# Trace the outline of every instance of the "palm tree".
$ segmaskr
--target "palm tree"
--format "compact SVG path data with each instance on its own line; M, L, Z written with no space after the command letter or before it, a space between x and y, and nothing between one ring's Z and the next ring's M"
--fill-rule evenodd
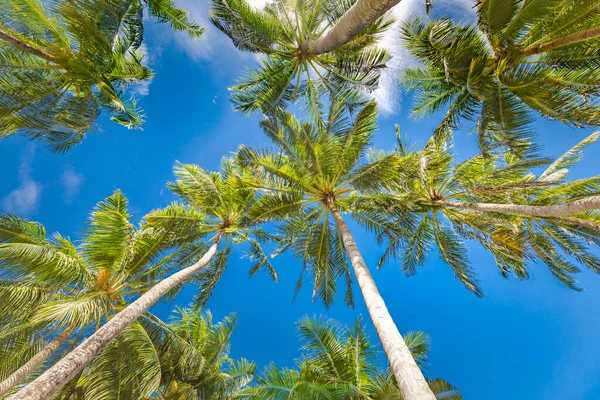
M119 190L98 204L91 215L81 245L77 246L67 238L57 233L49 238L41 224L5 214L0 216L0 261L2 281L0 288L0 318L6 328L0 339L3 356L0 362L0 396L4 395L40 368L51 363L60 352L77 342L76 331L80 337L120 311L135 294L142 293L161 275L171 256L164 254L171 247L168 236L143 224L138 229L131 224L127 209L128 201ZM143 337L144 333L139 326L135 326L121 337L127 343L135 335ZM132 357L140 348L131 348Z
M463 120L476 119L481 151L488 152L496 147L506 147L517 154L525 153L532 137L528 125L534 120L533 110L546 117L577 126L600 125L600 113L597 85L600 79L597 50L600 40L600 18L595 1L579 0L566 3L558 0L542 1L482 1L476 2L478 26L457 26L446 18L426 24L417 19L407 22L402 29L403 41L411 52L424 65L405 70L402 81L406 89L416 91L416 99L412 112L419 118L448 107L445 116L436 131L436 136L446 136Z
M263 151L243 146L238 151L237 158L253 172L248 183L264 193L250 213L257 220L277 220L282 222L282 250L288 249L303 262L303 269L297 288L302 287L302 274L308 270L314 278L313 298L319 295L327 307L333 302L337 279L344 278L348 287L346 301L352 305L351 274L345 256L349 258L369 313L387 356L393 372L406 399L434 399L433 394L402 338L340 212L349 211L357 221L377 231L400 230L401 226L392 224L375 213L354 212L348 195L356 188L378 188L393 174L394 158L390 157L369 165L361 165L362 157L376 128L376 104L372 102L357 113L353 121L349 121L343 101L333 101L328 115L313 123L302 123L290 114L283 112L262 122L262 128L278 149Z
M159 300L194 277L199 281L200 289L194 303L197 308L202 308L223 272L233 244L249 243L248 256L254 263L250 270L251 275L265 268L275 280L277 275L262 247L262 243L270 238L247 213L256 201L256 192L243 185L244 172L229 160L224 158L220 172L208 172L195 165L177 165L174 171L179 180L169 185L174 192L187 202L188 206L175 203L165 209L155 211L146 216L146 223L155 230L170 237L173 243L183 246L173 260L174 264L180 266L191 260L197 260L193 265L183 268L158 283L154 280L148 282L149 290L123 309L81 344L38 378L9 399L44 399L56 392L88 365L112 340L116 338ZM222 240L225 248L213 259ZM212 265L205 267L212 261Z
M230 399L238 395L254 378L256 368L255 364L244 359L234 360L229 357L230 339L236 325L237 319L235 314L228 315L220 322L214 324L212 314L208 311L202 314L196 310L183 308L175 311L173 321L161 329L157 330L160 334L155 336L163 336L167 339L159 340L162 344L159 351L162 371L161 386L158 392L160 397L166 400L173 399L185 400L204 399ZM176 341L180 343L176 347L171 344Z
M304 399L325 399L332 400L355 399L371 399L378 400L403 398L393 375L389 370L382 371L379 367L379 348L370 341L360 317L352 326L343 326L331 319L304 316L298 323L299 336L302 342L301 348L302 354L294 369L279 369L272 363L268 365L262 375L257 378L257 384L243 391L252 399L274 399L281 400ZM414 332L405 335L404 341L421 368L426 368L429 345L428 335L423 332ZM427 379L428 383L436 398L454 400L462 399L460 393L448 383L440 379Z
M514 274L519 279L529 278L528 264L538 260L544 262L553 276L569 288L578 289L573 275L580 271L577 264L583 265L600 274L600 259L588 250L589 245L599 245L600 219L600 176L567 181L568 168L579 161L584 147L598 138L600 134L594 133L552 162L546 159L534 158L520 159L511 155L488 157L478 155L459 163L453 163L453 154L436 146L428 146L422 151L411 151L399 140L395 153L399 158L396 184L389 185L386 193L372 195L370 201L362 198L355 207L375 208L383 213L398 206L407 214L402 222L409 218L413 219L409 236L388 235L389 244L380 262L380 266L389 258L399 258L403 271L408 275L415 274L418 266L424 263L428 252L436 246L443 260L452 267L457 278L478 295L482 295L473 270L469 264L464 240L474 240L493 255L504 277ZM547 169L540 173L535 169L547 164Z
M362 91L373 91L377 86L380 73L389 57L385 50L375 47L379 36L391 25L392 20L384 15L399 0L337 0L332 2L321 0L294 1L290 0L277 0L269 4L261 11L255 9L244 0L211 0L210 18L214 25L230 37L234 45L241 50L264 55L258 69L248 72L245 77L234 89L233 102L237 110L252 113L258 111L267 114L286 106L300 96L305 96L304 108L316 116L320 107L320 98L323 93L345 98L350 104L363 104L365 100Z
M136 321L124 330L120 336L108 345L104 351L95 359L79 374L61 389L52 399L67 400L76 398L85 399L116 399L120 398L135 399L142 399L152 394L158 389L161 377L160 358L156 344L151 335L152 331L140 322Z
M236 315L232 314L215 323L209 311L202 313L196 310L176 308L172 322L167 324L150 314L143 315L132 326L144 327L137 333L144 333L147 337L125 334L132 329L128 328L117 338L85 369L80 377L70 382L54 397L61 400L76 398L109 399L117 398L142 399L161 398L166 400L221 399L231 398L253 380L255 365L243 359L233 360L228 355L230 345L229 341L236 324ZM147 382L151 382L152 386L148 387Z
M128 86L152 77L152 71L141 63L143 55L138 49L143 39L143 9L141 0L126 1L122 0L81 1L65 0L13 0L0 4L0 139L18 133L44 142L55 151L65 151L83 139L86 133L94 129L94 123L102 110L107 112L112 120L128 128L138 128L144 119L133 98L125 99ZM151 15L160 21L169 22L175 30L187 30L191 36L199 36L203 30L200 26L188 20L184 11L174 7L172 0L146 0Z

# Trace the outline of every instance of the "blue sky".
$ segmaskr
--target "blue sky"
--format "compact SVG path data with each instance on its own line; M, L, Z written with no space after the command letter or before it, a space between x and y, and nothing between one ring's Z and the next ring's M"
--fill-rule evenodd
M169 204L174 198L165 188L175 161L195 163L207 169L217 169L221 157L234 150L239 144L266 145L267 141L258 127L259 116L249 117L231 111L228 89L246 66L254 66L256 58L236 52L225 37L210 28L204 41L191 42L183 35L173 35L166 27L150 24L146 32L147 59L157 74L149 85L139 88L141 104L148 116L143 131L128 131L101 118L98 131L65 155L53 154L43 147L16 136L0 142L0 209L41 221L50 232L57 231L77 239L94 204L120 187L130 200L130 211L137 222L148 211ZM556 283L542 264L531 267L532 277L528 282L502 278L490 255L472 244L468 253L480 277L487 298L479 300L454 279L451 270L434 253L415 277L406 278L394 263L372 273L401 332L423 330L431 334L433 347L429 375L445 378L463 391L464 399L515 400L590 400L600 398L600 325L595 308L600 302L600 277L586 271L579 276L586 292L574 293ZM232 343L232 356L255 360L261 368L271 360L280 366L291 366L299 354L295 323L304 314L323 314L348 324L362 314L373 340L377 340L359 295L355 310L346 308L341 297L330 310L310 301L310 290L302 291L296 303L292 303L294 285L300 269L298 263L285 256L274 261L281 281L276 285L264 273L249 280L247 274L249 263L236 251L208 306L217 318L236 311L240 319ZM387 150L393 146L395 123L415 142L424 144L441 115L428 121L415 121L408 116L410 98L400 98L394 84L395 72L410 61L402 58L402 49L393 48L398 56L385 80L385 89L378 94L384 109L373 145ZM558 156L590 133L541 119L535 126L546 156ZM600 144L588 146L585 159L571 172L574 179L600 173L597 157ZM374 266L382 250L376 246L372 236L351 224L367 263ZM465 130L456 133L456 151L462 159L476 153L476 139ZM185 3L199 20L206 21L206 5ZM177 299L178 306L190 302L194 287L189 285ZM416 11L415 0L401 2L401 13ZM470 12L462 0L457 16L468 19ZM168 306L155 308L160 317L168 318ZM394 46L394 37L388 37L387 45Z

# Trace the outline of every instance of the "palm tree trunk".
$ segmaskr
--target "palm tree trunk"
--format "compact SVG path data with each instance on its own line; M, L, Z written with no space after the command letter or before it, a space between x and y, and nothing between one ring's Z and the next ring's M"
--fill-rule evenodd
M361 255L348 228L334 204L330 198L327 205L333 216L339 233L342 238L345 249L349 257L370 316L388 359L390 365L402 394L404 400L436 400L435 394L432 392L393 320Z
M76 325L70 325L65 329L55 338L47 344L36 354L22 366L14 372L2 382L0 382L0 397L2 397L19 384L40 365L44 362L69 338L76 328Z
M309 53L317 55L331 52L344 45L369 25L374 22L394 6L400 2L400 0L357 0L355 4L342 16L332 29L328 31L325 35L315 40L308 39L299 46L303 54Z
M0 40L3 40L14 45L21 50L39 57L44 59L50 62L56 63L55 58L49 54L27 43L3 30L0 27Z
M48 399L88 365L104 348L126 328L166 294L170 290L186 281L189 277L202 269L211 259L217 251L218 243L224 233L220 233L209 249L197 263L178 272L158 283L138 299L126 307L81 344L35 380L13 396L9 397L8 400L43 400Z
M595 230L600 231L600 223L595 222L578 218L570 217L564 217L566 218L561 218L562 221L576 225L582 226L591 229Z
M537 217L553 217L557 218L566 217L573 215L600 208L600 196L591 196L568 203L546 206L535 206L511 204L477 203L473 203L445 201L439 201L439 203L454 208L467 209L486 212L509 213Z
M524 56L529 56L545 52L562 47L592 38L600 36L600 27L595 27L589 29L574 33L548 42L530 46L520 52Z

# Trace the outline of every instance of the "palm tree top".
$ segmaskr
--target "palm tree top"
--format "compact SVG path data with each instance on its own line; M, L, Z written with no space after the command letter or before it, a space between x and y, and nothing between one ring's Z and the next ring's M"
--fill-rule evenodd
M162 373L160 393L166 398L177 398L184 395L191 399L219 398L224 399L234 398L245 387L253 381L257 365L244 359L233 360L229 355L230 340L237 323L237 316L233 313L226 316L220 321L215 322L210 311L201 312L195 309L183 308L176 308L168 324L155 324L151 334L157 344Z
M223 158L219 172L207 171L196 165L176 163L174 169L177 180L168 184L169 188L180 197L183 203L174 203L163 209L156 210L148 214L145 219L149 226L167 233L173 242L182 247L172 262L181 265L192 263L206 251L207 244L219 238L224 238L224 247L211 263L200 272L197 277L199 291L194 301L196 308L204 307L226 266L233 245L247 244L249 248L246 254L252 263L249 273L251 276L264 269L277 282L277 274L263 246L273 241L273 235L267 233L260 226L262 222L251 217L250 212L259 200L258 192L247 184L247 171L232 159Z
M168 183L168 188L198 212L202 214L203 222L208 230L218 231L222 230L227 233L235 233L236 229L243 229L256 224L248 219L247 211L256 199L256 192L244 185L243 179L244 171L236 166L230 159L223 158L220 171L216 172L207 171L196 165L176 163L174 171L178 181Z
M238 160L252 171L252 175L248 175L248 185L271 194L259 201L253 215L260 218L265 217L257 214L261 201L271 201L275 195L299 196L297 204L307 206L315 205L320 207L332 200L341 202L359 185L369 178L370 171L362 166L363 159L372 136L376 130L377 109L374 100L358 111L354 117L346 111L344 101L334 101L331 106L327 115L320 115L315 122L302 122L288 112L282 112L261 122L262 129L275 146L275 151L260 150L245 146L240 147L236 156Z
M579 270L577 264L581 264L596 272L600 271L600 260L587 249L596 243L600 218L596 210L567 217L550 217L521 215L509 207L527 205L549 207L598 196L600 185L599 176L568 181L568 170L582 158L582 149L599 138L599 133L594 133L555 160L540 158L521 158L508 154L489 157L478 155L456 164L450 150L428 145L422 150L412 150L400 141L396 151L399 168L396 183L388 186L386 192L374 195L371 202L361 201L361 207L374 208L385 214L395 208L394 203L399 207L398 213L407 215L402 221L411 227L404 236L391 231L387 238L388 246L380 260L380 266L390 259L399 259L403 272L412 276L424 262L428 253L436 246L442 259L453 268L456 276L468 289L482 297L483 292L478 283L475 272L469 262L465 240L475 240L493 256L504 277L512 275L520 279L529 278L528 264L537 260L546 264L552 275L569 288L578 289L574 276ZM498 206L495 212L477 207L478 203Z
M198 24L188 19L186 11L176 8L172 0L139 0L127 1L113 0L91 1L58 0L44 1L16 0L0 4L0 72L3 76L0 86L0 139L15 134L20 134L43 141L53 150L63 152L82 140L86 134L96 129L95 123L101 112L107 112L112 120L128 128L139 128L145 117L128 89L132 84L152 78L153 73L142 61L143 55L139 49L143 40L143 17L144 3L150 10L150 15L161 22L168 22L174 30L185 30L193 37L199 37L203 30Z
M372 399L402 399L401 393L390 371L382 369L379 364L380 351L377 345L370 341L364 325L360 317L351 325L343 325L332 319L314 316L304 316L297 322L301 355L296 361L296 367L279 369L272 363L267 366L262 374L258 376L254 385L244 390L253 399L264 398L288 400L295 399L345 399L349 398ZM422 369L427 367L427 355L430 349L429 336L423 332L410 332L403 338ZM459 392L448 383L440 379L430 379L428 383L435 393L443 398L458 400L462 398Z
M2 267L2 278L14 282L16 291L24 283L31 281L47 283L48 296L54 299L38 310L34 320L56 322L60 324L84 326L91 321L115 311L133 294L143 292L153 280L161 275L168 260L167 253L173 249L173 244L165 234L143 223L137 228L132 224L127 209L128 201L118 189L113 195L98 203L91 215L79 246L57 233L48 238L43 226L35 222L21 219L13 215L3 214L0 218L0 263ZM40 304L28 304L29 298L16 295L12 300L11 307L29 309Z
M423 65L405 71L402 81L406 90L415 91L414 116L425 117L439 110L447 109L445 116L435 133L436 138L446 137L465 120L476 120L481 150L486 153L499 149L507 149L522 157L536 148L531 146L533 135L530 126L534 119L533 110L546 117L577 126L594 126L600 124L600 112L597 93L593 89L598 79L597 57L596 49L600 39L600 21L592 3L585 1L575 1L568 4L554 0L545 2L503 2L483 1L476 3L478 26L460 26L446 18L425 23L418 19L405 22L402 29L402 41Z
M314 54L307 50L305 44L320 38L352 7L354 1L344 0L330 2L319 0L302 1L278 0L271 2L262 10L255 9L244 0L211 0L210 19L215 26L229 36L235 46L241 50L265 55L257 69L247 72L245 78L234 88L233 102L237 110L250 113L260 111L266 115L278 109L285 109L289 103L304 95L304 108L314 115L319 114L320 98L324 94L341 97L354 104L365 104L364 91L372 91L377 87L380 72L389 57L384 49L375 47L379 36L394 22L388 17L379 18L353 37L348 43L333 51L322 54Z
M19 371L24 357L32 357L56 341L51 351L32 365L27 373L36 371L55 362L67 349L76 344L102 323L110 319L125 307L137 296L147 291L166 271L180 266L170 263L180 250L165 232L150 226L143 220L137 227L132 223L126 197L118 190L94 207L80 240L76 243L58 233L48 236L44 227L38 223L7 214L0 214L0 264L1 268L0 303L2 310L2 321L10 327L0 337L4 348L11 348L11 357L2 357L0 364L0 376L4 379ZM135 322L85 370L82 375L63 388L64 398L70 398L74 390L83 391L95 399L103 395L114 399L117 388L135 398L156 386L156 378L160 372L155 361L156 354L148 349L149 339L147 331ZM13 385L19 384L25 376L19 375ZM130 367L137 364L137 372Z
M377 232L402 229L402 225L393 226L378 213L354 208L355 198L362 195L357 189L369 192L382 187L387 179L395 179L395 156L388 156L367 165L364 159L370 140L376 129L377 106L374 101L355 113L348 112L344 101L333 101L327 114L321 115L313 122L302 122L284 111L262 122L263 129L274 145L274 149L262 150L241 146L235 158L250 171L246 181L248 186L260 192L261 196L249 212L258 221L276 221L281 244L274 254L289 251L302 261L302 271L296 287L297 294L303 284L303 273L314 275L313 298L320 297L327 307L333 303L338 279L342 278L346 285L345 303L353 306L352 280L341 237L333 224L331 207L352 212L352 216L361 224Z

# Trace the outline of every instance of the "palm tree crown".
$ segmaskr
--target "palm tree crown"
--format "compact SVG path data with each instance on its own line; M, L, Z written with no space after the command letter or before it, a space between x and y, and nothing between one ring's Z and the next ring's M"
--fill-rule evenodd
M181 254L175 258L180 265L185 265L196 259L206 251L206 244L211 242L221 234L225 242L223 248L212 263L205 267L196 277L199 290L194 302L195 308L203 308L224 271L233 245L240 245L246 243L249 247L246 255L253 263L249 271L250 277L265 268L273 280L277 281L277 273L263 247L265 243L272 241L272 237L259 227L262 221L255 220L249 215L249 211L258 201L257 191L245 184L246 172L230 159L223 158L220 172L209 172L196 165L178 163L175 167L175 174L178 179L167 186L186 203L184 204L175 203L163 209L152 212L146 218L151 225L171 233L182 246Z
M387 192L373 195L373 201L362 206L378 208L383 213L399 205L409 215L402 222L412 219L410 235L403 237L390 235L389 245L380 261L380 265L391 258L400 258L403 271L409 275L416 273L417 267L423 264L428 252L437 247L443 260L452 267L457 278L469 289L481 296L475 273L469 264L465 240L475 240L493 255L504 277L513 275L521 279L529 278L528 266L531 262L542 261L559 281L573 289L577 289L573 275L579 271L577 262L600 274L600 259L587 250L589 245L598 245L599 217L597 212L600 184L600 176L566 181L568 169L582 157L581 150L599 137L596 132L554 161L537 158L520 159L511 155L488 157L478 155L459 163L453 163L454 157L449 151L430 145L419 151L411 151L399 140L395 153L398 157L398 177L395 184L390 185ZM524 214L521 207L545 210L585 199L595 199L594 203L584 212L570 216L550 217L548 212ZM535 169L548 164L541 173Z
M256 384L245 391L251 399L274 399L281 400L304 399L328 399L332 400L353 399L403 399L391 371L379 369L379 347L371 342L360 318L351 326L343 326L331 319L304 316L298 323L302 355L296 362L297 367L293 369L279 369L273 364L268 365L261 376L257 377ZM423 332L413 332L405 335L404 340L421 367L425 368L427 364L427 354L429 350L429 337ZM462 399L460 393L448 383L441 379L429 379L428 382L434 393L441 398L456 400Z
M127 208L127 200L119 190L98 204L91 216L81 244L77 246L67 238L57 234L48 239L42 225L10 215L3 215L0 219L0 262L2 268L2 286L0 290L2 302L2 320L11 323L12 330L7 331L2 338L7 356L2 358L0 379L4 379L41 349L44 343L62 331L80 332L67 340L62 348L66 348L77 342L79 336L87 333L122 309L137 294L142 293L168 269L172 251L172 242L166 234L143 224L138 228L131 224ZM141 326L133 325L110 350L103 354L84 375L87 387L101 388L125 386L137 393L152 391L153 378L133 383L125 378L133 376L123 373L134 360L144 366L144 346L148 346L147 335ZM122 351L126 346L128 361L111 365L104 362L110 353ZM147 371L147 377L160 372L155 368ZM57 359L55 354L49 361Z
M354 2L347 0L333 1L313 0L303 1L277 0L269 4L261 11L255 9L244 0L212 0L210 16L215 26L229 36L238 49L264 55L259 68L248 72L245 78L234 89L233 101L236 109L245 112L259 111L268 114L279 108L285 108L290 101L294 101L300 96L305 96L305 108L315 116L318 112L322 93L340 97L353 104L363 104L365 99L361 92L374 90L377 86L380 72L388 58L386 51L375 46L379 35L389 27L392 21L386 17L378 18L346 43L333 51L322 54L313 54L302 48L302 44L321 37L351 8Z
M580 0L567 3L556 0L546 1L476 2L478 27L460 27L446 18L425 24L419 20L408 21L402 29L403 40L411 52L424 65L404 71L403 84L407 90L415 90L417 94L413 112L417 117L423 117L449 106L443 121L435 132L436 136L445 136L458 126L461 119L476 119L481 151L488 152L498 147L507 148L520 155L526 152L531 139L531 132L527 125L533 121L532 109L546 117L578 126L600 125L600 111L596 86L600 77L597 50L600 39L600 19L595 1Z
M353 306L352 281L340 235L336 233L328 206L330 200L343 210L351 210L352 203L350 194L358 187L376 186L385 176L385 170L391 170L390 160L381 160L373 165L362 165L363 156L376 128L376 104L372 102L360 110L351 122L343 101L334 101L327 115L322 116L314 123L301 122L290 114L284 112L261 122L264 131L276 147L275 151L254 149L243 145L238 151L237 158L254 173L248 176L248 184L264 193L252 209L250 214L257 220L275 220L284 221L279 227L282 239L280 251L289 250L303 262L303 272L309 272L314 278L313 300L319 296L327 307L333 303L336 292L336 283L340 278L345 280L347 288L345 301ZM359 222L377 229L394 229L375 215L352 214ZM303 281L301 274L296 290L301 288Z
M160 394L161 398L185 400L219 399L223 400L237 398L241 391L253 381L256 368L255 364L244 359L234 360L229 357L230 339L237 322L236 314L227 315L222 321L215 323L209 311L201 313L195 309L175 309L173 321L155 332L162 338L159 348L162 372ZM177 342L176 346L171 344Z
M101 111L107 112L113 121L130 128L140 127L143 117L134 98L126 99L126 91L132 84L152 78L152 71L142 64L143 55L138 49L143 41L143 6L141 1L103 0L99 1L83 0L16 0L0 3L0 138L19 133L34 139L42 140L55 151L64 151L84 138L86 133L92 130ZM188 20L185 11L176 8L171 0L147 0L150 14L161 21L170 23L174 30L186 30L193 37L201 35L202 27Z

